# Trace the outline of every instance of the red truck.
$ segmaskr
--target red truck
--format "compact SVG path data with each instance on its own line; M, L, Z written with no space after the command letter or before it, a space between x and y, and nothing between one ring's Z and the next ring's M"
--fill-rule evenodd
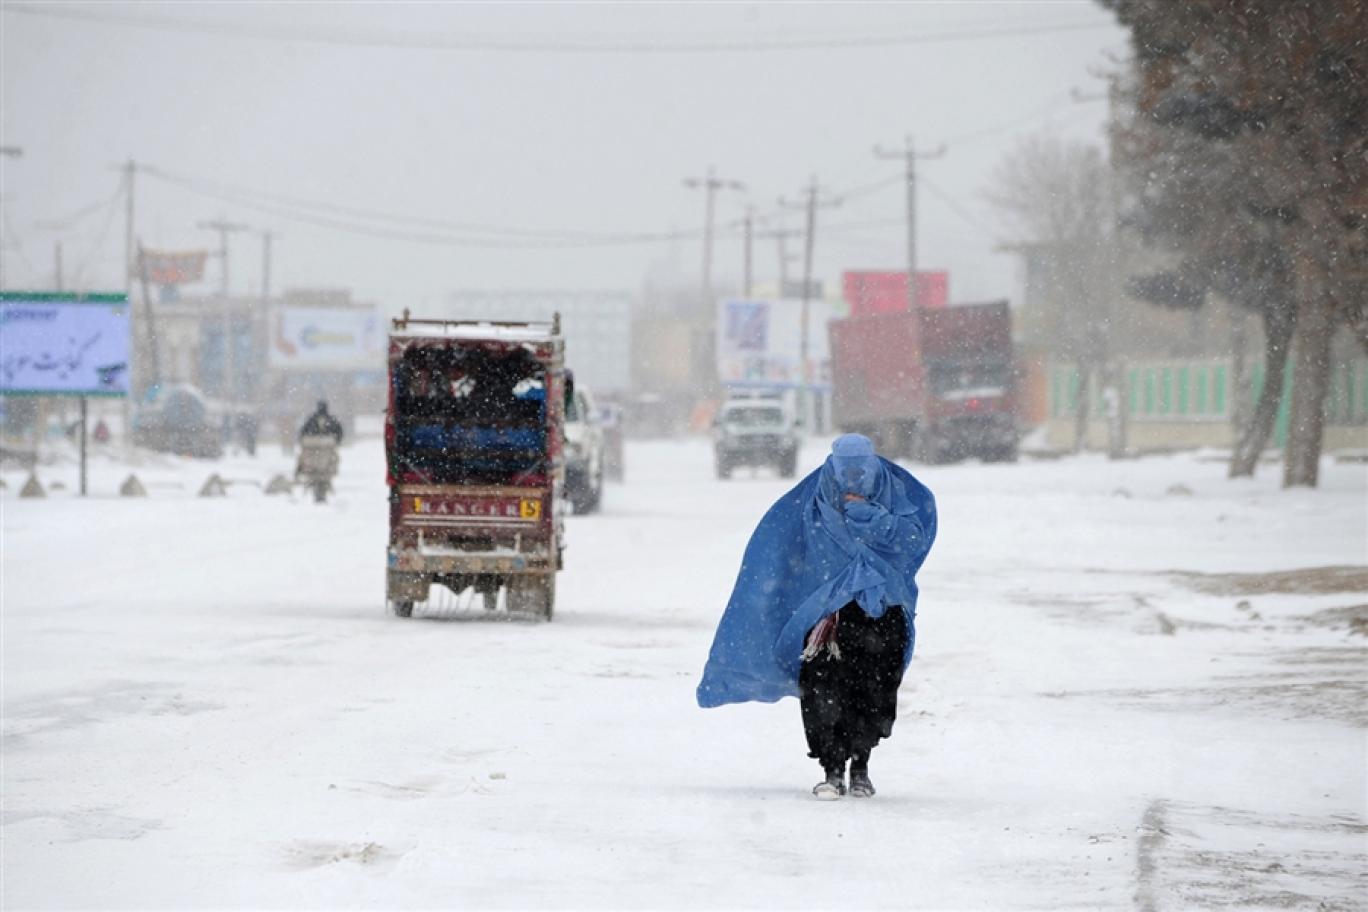
M951 461L975 455L989 461L1015 461L1019 442L1018 413L1010 312L1006 300L941 308L865 315L829 323L833 394L832 411L835 424L844 432L866 434L886 454L927 462Z

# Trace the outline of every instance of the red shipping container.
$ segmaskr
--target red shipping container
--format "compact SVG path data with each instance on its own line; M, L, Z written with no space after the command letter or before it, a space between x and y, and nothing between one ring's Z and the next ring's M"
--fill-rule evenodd
M850 308L850 316L862 316L881 313L905 312L908 308L906 271L846 271L843 277L844 297ZM917 275L919 304L923 309L943 309L948 304L948 271L919 271Z

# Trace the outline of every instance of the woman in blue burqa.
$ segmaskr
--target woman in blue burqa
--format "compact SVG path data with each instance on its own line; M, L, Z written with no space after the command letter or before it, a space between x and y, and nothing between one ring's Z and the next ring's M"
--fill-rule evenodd
M847 795L846 766L850 767L849 794L869 798L875 791L869 776L869 755L882 738L889 738L896 715L898 689L913 652L917 593L915 578L936 536L936 513L933 494L906 470L878 456L869 438L851 433L837 438L826 461L769 509L750 538L731 597L720 622L696 697L703 708L748 701L774 702L786 696L799 696L810 755L821 763L825 776L812 791L821 799Z

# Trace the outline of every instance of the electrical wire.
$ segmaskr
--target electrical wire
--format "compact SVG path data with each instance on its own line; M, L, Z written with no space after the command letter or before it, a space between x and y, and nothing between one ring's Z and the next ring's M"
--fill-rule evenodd
M1104 22L1076 22L1026 26L964 27L939 31L922 29L910 32L857 35L836 38L829 34L744 39L729 41L602 39L590 41L566 41L564 36L541 38L489 34L439 35L292 27L267 27L231 22L210 22L149 15L127 16L96 10L80 10L62 6L7 3L0 10L27 15L130 27L230 37L352 47L473 52L577 54L744 53L779 51L892 47L1027 36L1115 28Z
M991 238L995 246L1001 246L1005 243L996 230L988 225L962 205L950 194L938 187L935 183L924 178L920 178L919 183L925 186L963 220L981 232L987 237Z
M199 194L243 205L266 204L293 209L309 210L352 218L391 223L408 227L483 235L505 235L532 240L572 242L616 242L624 240L657 239L655 234L645 237L635 232L589 232L559 229L540 229L465 222L411 215L405 215L340 205L333 203L280 194L173 172L152 165L139 165L139 170L149 176Z
M701 230L548 237L474 237L370 225L289 206L221 192L188 184L178 184L197 195L276 216L288 220L363 236L453 247L483 249L571 249L607 246L620 246L699 239L702 235ZM727 236L725 231L717 236ZM149 175L155 174L148 168Z
M22 238L14 229L11 221L8 207L0 207L0 223L3 227L4 244L0 246L0 253L12 251L27 272L31 279L37 280L39 272L28 258Z
M86 278L87 273L107 241L114 219L114 215L118 208L117 204L123 200L128 190L127 180L121 181L119 191L105 203L106 208L104 220L99 230L95 241L91 244L79 266L73 272L70 286L79 291L87 289Z
M107 206L122 198L125 192L121 182L112 197L96 201L57 219L39 220L34 222L35 227L45 230L66 231L73 228L83 220L101 211Z

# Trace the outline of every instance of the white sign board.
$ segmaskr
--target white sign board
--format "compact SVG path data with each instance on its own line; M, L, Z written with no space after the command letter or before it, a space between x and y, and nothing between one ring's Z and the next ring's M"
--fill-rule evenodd
M793 299L723 299L718 303L716 352L719 378L725 384L785 387L798 386L803 382L802 359L802 301ZM808 306L807 361L807 384L814 386L829 385L830 364L827 323L836 315L834 307L826 301L812 300Z
M6 292L0 295L0 394L17 394L104 396L126 396L129 388L130 318L124 294L98 294L84 295Z
M295 307L282 310L276 317L270 348L270 365L287 370L311 371L376 370L384 366L386 336L383 323L378 313L370 309L316 308Z

